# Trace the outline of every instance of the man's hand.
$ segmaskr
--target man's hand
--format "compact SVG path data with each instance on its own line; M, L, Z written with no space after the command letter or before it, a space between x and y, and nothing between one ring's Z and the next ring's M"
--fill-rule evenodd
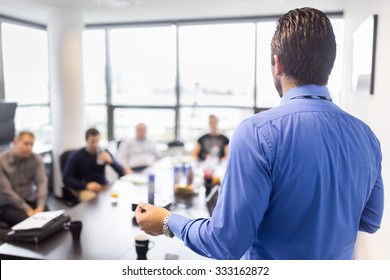
M169 215L169 211L166 209L145 203L139 203L135 211L135 215L137 222L140 227L140 229L153 236L159 235L163 234L162 229L164 218Z
M91 190L97 192L99 192L103 190L103 186L96 182L89 182L88 184L87 182L86 189Z
M31 209L31 208L27 210L26 213L28 217L29 215L29 217L33 215L34 213L35 215L34 210L35 209Z
M99 159L104 162L108 164L111 164L112 162L112 158L110 154L106 151L102 151L98 156Z
M124 170L125 174L131 174L135 172L131 169L131 168L126 166L125 168L124 166Z
M44 207L40 206L39 206L33 210L34 214L36 213L43 212L44 211Z

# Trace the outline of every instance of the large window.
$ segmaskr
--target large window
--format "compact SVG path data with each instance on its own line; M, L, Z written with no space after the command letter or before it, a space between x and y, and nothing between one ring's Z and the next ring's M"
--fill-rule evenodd
M240 23L238 24L224 24L204 25L184 26L179 28L179 62L181 98L180 100L182 105L213 105L244 106L253 107L254 74L255 40L255 23Z
M342 81L342 65L343 61L344 37L344 19L331 19L332 24L336 39L337 45L337 51L335 63L333 69L329 78L328 85L333 102L339 105L341 101Z
M230 137L238 123L251 114L280 104L280 99L274 87L270 62L270 44L276 25L276 19L243 19L222 21L179 21L174 24L168 23L160 25L152 24L87 28L83 35L83 61L87 127L97 127L101 132L103 138L118 140L134 136L135 125L141 122L147 123L149 137L159 142L168 142L177 138L185 142L192 143L202 134L208 131L208 116L215 113L220 119L219 127L222 132ZM7 101L17 102L16 123L17 130L29 129L36 133L37 138L49 143L51 136L50 105L49 95L47 34L42 26L8 23L1 23L1 33L4 91L0 96ZM340 18L331 18L337 42L337 58L328 84L334 103L339 103L342 86L342 55L344 31L344 20Z
M272 22L259 22L257 25L257 71L256 75L257 81L257 89L256 93L257 107L262 108L268 108L277 106L280 103L281 99L275 88L271 68L271 41L276 28L276 24L273 20Z
M107 102L106 69L106 57L105 30L88 30L83 33L83 58L84 80L84 88L86 104L86 128L94 127L99 130L103 139L108 140L108 132L107 125L108 121L107 114Z
M101 137L102 139L106 140L109 138L107 134L107 106L105 105L93 105L87 104L85 111L86 119L86 129L92 127L96 128L100 131Z
M143 122L147 124L149 137L159 142L169 142L176 138L187 143L194 143L199 136L208 131L208 115L213 114L220 118L219 129L230 138L239 122L256 112L277 106L281 100L275 88L270 66L270 43L276 27L276 19L260 19L258 20L219 22L185 22L172 25L155 26L151 25L103 28L99 30L93 29L86 31L84 37L87 56L85 69L86 73L85 78L89 114L88 123L101 128L107 120L107 137L118 140L134 137L134 130L137 123ZM333 98L337 104L341 86L341 61L344 21L340 18L332 19L338 47L338 56L329 83L329 87Z
M83 57L84 61L83 63L84 77L85 99L88 104L105 104L107 99L106 84L106 57L105 38L105 34L104 30L88 30L83 33Z
M49 142L51 138L50 133L51 128L50 123L49 95L48 86L48 60L47 35L45 30L13 24L5 23L1 24L2 32L2 41L4 78L5 100L11 102L18 102L15 120L17 130L27 129L31 130L35 133L38 140L45 142Z
M159 142L168 142L175 138L175 112L171 109L164 109L122 108L117 108L114 112L114 117L115 121L114 123L115 139L119 140L133 138L135 137L135 126L140 123L145 123L147 127L147 134L149 138Z
M176 30L175 26L168 26L166 27L138 28L114 29L110 31L110 51L111 73L112 104L144 105L175 105L176 57Z

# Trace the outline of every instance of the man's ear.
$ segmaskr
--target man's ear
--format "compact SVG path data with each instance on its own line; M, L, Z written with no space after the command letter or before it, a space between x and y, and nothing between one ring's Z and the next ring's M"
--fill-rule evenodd
M273 70L275 75L276 76L281 76L283 73L283 66L281 62L279 57L275 54L274 56L273 54L274 66L273 64L274 68Z

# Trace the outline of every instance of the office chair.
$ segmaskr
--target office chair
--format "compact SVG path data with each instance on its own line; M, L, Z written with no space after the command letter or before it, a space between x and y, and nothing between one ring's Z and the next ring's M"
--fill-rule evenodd
M168 148L183 147L184 147L184 143L178 140L175 140L167 143Z
M62 188L62 197L64 201L67 206L72 207L76 205L80 202L75 190L68 186L63 185ZM76 151L77 150L66 150L61 154L59 159L60 165L61 174L63 177L63 174L64 168L68 159L72 153Z
M168 142L167 145L168 149L166 153L168 156L172 156L184 154L185 150L184 149L184 143L178 140L173 140L175 141Z

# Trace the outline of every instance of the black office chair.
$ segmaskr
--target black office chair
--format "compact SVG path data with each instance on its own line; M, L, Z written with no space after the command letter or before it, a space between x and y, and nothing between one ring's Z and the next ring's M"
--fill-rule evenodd
M176 156L184 154L185 150L184 149L184 143L178 140L173 140L175 141L168 142L167 144L168 150L167 148L166 155L169 156Z
M123 141L124 140L119 140L117 142L116 140L117 147L117 149L118 151L121 144Z
M7 223L1 220L0 221L0 230L3 229L9 229L9 227Z
M76 205L80 202L78 197L75 192L75 190L68 186L63 185L62 188L62 197L64 201L67 206L72 207ZM65 151L61 154L59 159L61 172L62 176L67 161L69 157L72 153L76 151L77 150L68 150L66 151Z
M184 147L184 143L178 140L175 140L167 143L168 148Z

